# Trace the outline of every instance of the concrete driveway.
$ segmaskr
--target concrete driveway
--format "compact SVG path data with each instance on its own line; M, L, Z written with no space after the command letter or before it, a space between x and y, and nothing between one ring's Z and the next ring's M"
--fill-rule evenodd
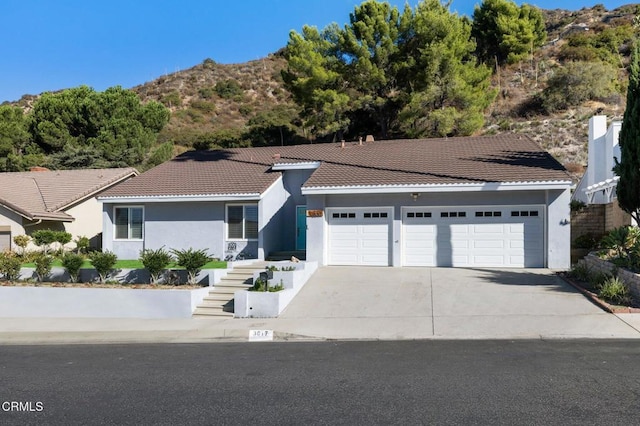
M279 330L299 335L340 339L359 338L388 339L436 338L453 339L519 338L639 338L640 332L619 317L603 312L553 273L544 269L506 269L502 270L442 268L321 267L277 320Z

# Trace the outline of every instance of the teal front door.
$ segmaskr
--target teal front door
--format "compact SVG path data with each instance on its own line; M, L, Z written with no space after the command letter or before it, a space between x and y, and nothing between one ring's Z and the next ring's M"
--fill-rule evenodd
M296 250L306 250L306 206L296 206Z

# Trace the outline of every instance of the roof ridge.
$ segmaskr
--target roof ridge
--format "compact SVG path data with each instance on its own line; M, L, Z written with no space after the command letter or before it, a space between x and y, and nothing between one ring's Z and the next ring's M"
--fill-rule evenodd
M97 184L85 191L76 195L68 200L59 203L53 207L53 211L59 211L64 208L102 189L106 189L110 186L131 174L137 174L137 169L130 167L126 168L122 168L122 172L103 182ZM81 171L88 170L96 171L117 170L120 168L108 169L103 168L99 169L76 169Z
M34 177L27 177L33 181L37 189L38 193L40 196L42 203L44 207L45 211L50 212L50 210L49 210L43 194L41 189L37 181Z

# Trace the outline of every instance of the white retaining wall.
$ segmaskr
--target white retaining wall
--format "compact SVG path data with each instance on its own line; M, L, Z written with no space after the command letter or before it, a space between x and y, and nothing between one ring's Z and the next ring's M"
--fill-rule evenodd
M190 290L183 290L95 288L18 287L17 287L0 287L0 317L62 318L190 318L195 308L210 291L209 287Z
M317 269L318 262L301 262L297 263L289 262L273 262L268 265L273 265L279 268L294 266L296 271L274 271L273 275L273 279L269 280L269 286L274 286L278 285L282 282L285 289L277 292L260 292L241 290L234 293L234 317L251 317L258 318L277 317L298 293ZM259 272L254 273L254 282L259 276Z

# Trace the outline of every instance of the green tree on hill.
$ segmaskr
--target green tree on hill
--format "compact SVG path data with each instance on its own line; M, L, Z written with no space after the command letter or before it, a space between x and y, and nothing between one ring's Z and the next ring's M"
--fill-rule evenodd
M354 134L375 132L384 138L391 134L418 136L468 135L479 129L484 123L483 112L495 97L495 92L489 89L490 73L486 66L478 64L474 55L475 45L470 38L471 27L467 19L450 13L448 7L437 0L423 0L413 9L407 5L402 12L386 3L369 0L356 7L350 18L350 23L341 29L334 23L321 32L314 28L304 26L302 35L292 31L285 53L287 67L283 74L285 84L302 110L302 117L307 128L314 137L350 131Z
M475 46L470 37L471 28L467 20L450 13L445 5L436 0L427 0L418 4L411 20L412 24L408 29L403 29L412 37L411 44L405 47L405 57L413 59L413 65L409 70L409 101L400 112L400 128L409 137L429 137L438 136L469 135L481 128L484 123L484 111L494 99L496 94L490 87L490 79L491 71L486 66L478 64L473 54Z
M45 93L35 103L29 117L29 129L35 144L47 154L54 154L88 148L95 150L109 166L139 165L147 151L155 144L157 134L169 120L169 111L156 101L142 104L136 94L117 86L110 88L103 92L97 92L86 86L82 86L57 93ZM94 164L82 164L86 167L90 167Z
M614 172L620 177L616 190L618 202L621 208L632 216L636 223L640 223L640 45L637 40L633 48L631 61L629 69L629 83L627 93L626 108L624 114L622 126L619 136L619 143L621 150L621 159L615 159Z
M519 7L511 0L484 0L480 6L476 6L473 16L472 36L476 39L478 57L486 63L516 63L532 54L535 49L543 45L546 39L546 31L542 14L536 7L525 4Z

